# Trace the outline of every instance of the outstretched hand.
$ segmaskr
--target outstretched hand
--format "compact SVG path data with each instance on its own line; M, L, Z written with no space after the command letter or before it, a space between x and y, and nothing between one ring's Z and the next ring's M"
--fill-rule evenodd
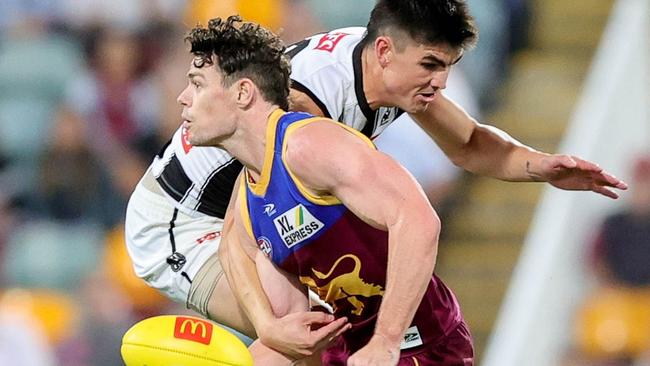
M612 188L624 190L628 187L626 183L605 171L598 165L575 156L563 155L550 155L542 159L540 166L540 171L531 171L527 165L527 172L534 180L545 181L558 188L566 190L575 190L592 191L614 199L620 197Z
M333 315L317 311L310 312L299 312L291 313L281 318L276 319L264 334L259 334L261 342L281 353L294 359L298 359L310 356L316 352L323 349L336 339L340 335L351 327L346 318L335 319Z

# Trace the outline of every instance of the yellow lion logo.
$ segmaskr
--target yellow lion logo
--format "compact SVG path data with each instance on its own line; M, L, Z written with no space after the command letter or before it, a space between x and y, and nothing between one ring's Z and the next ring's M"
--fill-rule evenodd
M362 314L364 307L364 303L357 297L383 296L384 290L381 286L367 283L360 278L361 261L357 256L350 254L346 254L336 260L334 264L326 275L312 268L312 271L317 278L322 280L328 279L343 260L350 257L354 262L354 267L352 271L347 273L342 274L332 279L323 286L317 286L313 278L306 276L300 276L300 281L317 293L319 297L336 308L335 301L341 299L347 299L354 307L353 314L358 316Z

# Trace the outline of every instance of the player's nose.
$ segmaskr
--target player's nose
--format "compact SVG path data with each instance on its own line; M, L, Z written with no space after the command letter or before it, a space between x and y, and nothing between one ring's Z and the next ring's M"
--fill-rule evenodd
M448 70L437 72L435 72L432 77L430 84L434 90L444 89L446 88L446 84L449 74L449 69L446 69Z
M181 105L186 106L190 106L191 102L191 98L189 94L189 86L188 86L179 94L177 98L177 102Z

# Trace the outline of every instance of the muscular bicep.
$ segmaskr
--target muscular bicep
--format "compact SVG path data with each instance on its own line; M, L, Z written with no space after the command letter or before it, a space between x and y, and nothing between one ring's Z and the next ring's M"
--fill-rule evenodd
M336 197L360 218L372 226L385 230L405 217L413 217L419 215L425 219L436 217L422 189L410 174L392 158L370 146L367 141L339 126L314 126L297 137L295 149L287 149L287 159L295 173L316 195L332 195Z
M433 217L433 210L429 204L423 191L419 185L407 171L390 157L379 151L369 151L354 159L355 170L349 169L348 174L339 174L330 189L347 207L363 220L375 227L386 230L404 220L418 220ZM346 164L342 160L339 164ZM412 222L415 226L418 222Z

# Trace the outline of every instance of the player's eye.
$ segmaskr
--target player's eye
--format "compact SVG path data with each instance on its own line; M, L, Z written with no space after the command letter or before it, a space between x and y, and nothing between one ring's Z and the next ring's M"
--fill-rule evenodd
M424 62L426 63L421 63L421 64L425 69L433 71L434 70L436 70L442 67L438 64L434 63L428 63Z

